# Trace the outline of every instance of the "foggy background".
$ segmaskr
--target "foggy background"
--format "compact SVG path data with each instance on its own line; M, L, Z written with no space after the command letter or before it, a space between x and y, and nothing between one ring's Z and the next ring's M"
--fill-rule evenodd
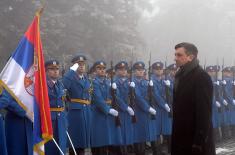
M234 45L235 35L235 1L233 0L140 0L47 0L45 3L45 9L41 17L41 33L44 52L46 59L56 58L67 67L71 65L70 61L73 55L79 53L83 53L88 57L90 65L96 60L107 60L107 64L112 59L116 64L120 59L130 61L143 60L147 63L151 51L152 56L151 63L157 60L166 61L167 58L167 64L173 63L174 57L174 48L175 44L185 41L194 43L199 49L199 57L201 65L216 64L217 58L220 66L224 57L225 66L234 64L235 60L235 49ZM7 59L14 50L33 18L35 12L42 2L38 0L0 0L0 69L4 67Z

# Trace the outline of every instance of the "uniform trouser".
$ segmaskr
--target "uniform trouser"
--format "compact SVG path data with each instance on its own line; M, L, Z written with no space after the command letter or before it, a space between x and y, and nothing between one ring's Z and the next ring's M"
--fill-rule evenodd
M221 127L222 135L223 139L229 139L230 137L230 130L229 125L225 125Z
M166 139L166 143L168 151L169 154L171 151L171 135L165 135L164 138Z
M159 153L159 147L158 149L159 146L157 141L152 141L151 144L151 149L153 153L153 155L158 155Z
M84 155L85 153L85 149L81 148L75 148L76 153L79 155ZM73 149L71 148L69 148L69 155L75 155Z
M109 149L109 155L127 155L128 154L127 150L127 146L110 146L108 147Z
M145 153L145 143L144 142L142 143L135 143L134 146L134 151L136 155L144 155Z
M231 125L230 128L232 137L234 137L235 135L235 125Z
M213 133L215 142L219 142L221 139L220 133L220 129L218 128L213 128Z
M105 146L101 147L94 147L91 149L92 155L108 155L109 153L109 151L108 146Z

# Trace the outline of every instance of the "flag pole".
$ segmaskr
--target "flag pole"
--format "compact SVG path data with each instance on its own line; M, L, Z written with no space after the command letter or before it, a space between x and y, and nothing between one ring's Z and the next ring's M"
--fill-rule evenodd
M76 151L73 144L70 136L67 130L66 133L70 142L75 155L77 155Z
M63 151L61 149L54 138L53 137L53 141L62 155L64 155Z

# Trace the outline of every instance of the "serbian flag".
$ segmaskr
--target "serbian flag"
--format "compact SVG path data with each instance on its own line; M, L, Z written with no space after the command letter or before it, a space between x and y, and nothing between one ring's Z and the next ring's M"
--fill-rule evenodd
M44 154L43 147L46 142L52 138L53 133L51 122L50 110L46 78L44 64L44 60L41 40L40 35L40 17L41 11L36 13L36 14L31 24L22 38L18 46L9 59L6 65L2 71L0 75L0 83L12 96L17 102L26 112L28 118L33 122L34 126L33 130L34 154Z

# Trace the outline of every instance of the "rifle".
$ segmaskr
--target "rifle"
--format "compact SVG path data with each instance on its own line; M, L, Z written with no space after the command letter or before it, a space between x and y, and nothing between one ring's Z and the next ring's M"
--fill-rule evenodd
M234 60L234 64L232 68L233 74L233 97L235 100L235 62Z
M133 87L129 86L129 104L132 109L134 108L134 107L135 102L134 104L135 97L135 91ZM130 66L131 67L130 71L130 75L129 79L131 79L128 81L132 82L133 80L132 64L132 60ZM132 115L132 123L136 123L137 121L135 114L133 117Z
M64 75L65 73L65 67L63 63L62 68L61 74L63 78Z
M113 67L113 63L111 60L111 76L110 74L111 82L111 89L112 103L112 108L116 110L118 109L117 102L116 93L116 89L114 89L112 88L113 80L113 76L115 72ZM116 126L121 126L121 123L119 115L117 116L115 116L115 122Z
M215 99L216 101L220 101L219 96L220 96L219 87L216 83L215 88ZM218 64L218 60L217 58L216 72L216 79L215 79L217 83L218 79L218 72L219 68ZM221 113L222 111L221 107L222 106L218 107L218 112Z
M152 96L153 86L150 86L150 83L148 86L148 95L149 103L151 107L154 107L152 100ZM148 72L149 84L151 80L151 51L150 53L149 64ZM156 119L155 115L151 115L151 119L154 120Z
M166 103L170 105L170 107L173 107L169 104L171 104L170 93L170 89L166 84L165 87L165 97ZM164 65L165 65L165 66L164 77L165 75L165 80L167 80L167 58ZM172 108L168 114L168 117L172 118L173 117L172 110Z
M206 67L206 59L205 57L204 66L203 68L205 71Z
M223 98L224 99L226 94L224 93L226 93L225 89L226 89L224 84L222 84L222 88L221 95ZM223 71L224 67L224 59L223 57L222 71L222 81L224 81L224 75ZM229 105L225 106L225 110L228 111L229 110L228 106ZM223 101L222 100L222 102L223 102Z

